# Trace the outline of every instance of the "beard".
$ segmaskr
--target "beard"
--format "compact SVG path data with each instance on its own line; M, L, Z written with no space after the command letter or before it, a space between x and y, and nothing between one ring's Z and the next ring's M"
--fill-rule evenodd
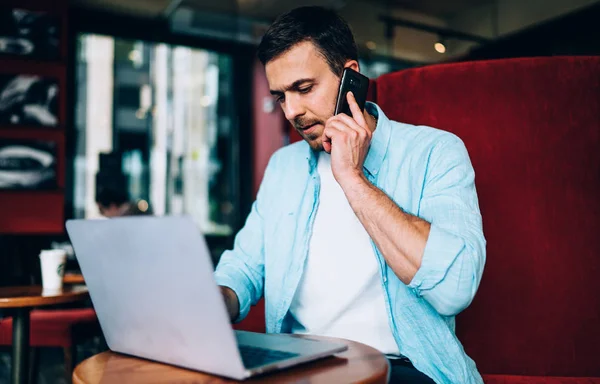
M309 145L313 150L318 151L323 151L323 146L321 140L322 132L311 132L309 135L304 132L306 128L315 125L320 124L324 127L324 123L318 119L309 119L298 117L291 122L295 129L301 136Z

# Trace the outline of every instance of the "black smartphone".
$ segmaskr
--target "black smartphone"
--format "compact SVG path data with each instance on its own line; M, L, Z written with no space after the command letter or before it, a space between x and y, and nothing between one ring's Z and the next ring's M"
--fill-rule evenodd
M369 79L360 73L349 68L345 68L343 73L337 98L336 106L334 112L334 116L340 113L344 113L351 117L352 115L347 100L347 93L351 91L353 94L362 112L364 110L369 84Z

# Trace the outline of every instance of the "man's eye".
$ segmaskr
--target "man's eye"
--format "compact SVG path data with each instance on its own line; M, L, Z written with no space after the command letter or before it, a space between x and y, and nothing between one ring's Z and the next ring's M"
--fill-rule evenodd
M304 88L297 90L301 93L304 94L308 93L312 90L312 86Z
M283 103L285 99L284 96L278 96L276 97L275 98L275 102L279 103Z

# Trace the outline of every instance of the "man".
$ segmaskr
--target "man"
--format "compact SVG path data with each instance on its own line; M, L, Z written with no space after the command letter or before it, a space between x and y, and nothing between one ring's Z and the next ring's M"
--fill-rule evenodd
M431 128L390 121L376 104L368 103L363 114L350 93L347 98L353 114L332 116L342 72L346 66L358 71L357 48L348 25L332 11L317 7L302 7L280 16L264 36L257 52L264 65L271 92L280 104L286 117L305 140L275 152L269 163L256 201L244 227L236 237L234 249L223 254L215 273L233 322L243 319L252 305L265 295L267 332L311 333L356 340L375 347L390 357L393 382L482 383L475 364L465 353L454 332L455 316L470 304L478 287L485 262L485 242L474 182L474 172L462 141L452 134Z

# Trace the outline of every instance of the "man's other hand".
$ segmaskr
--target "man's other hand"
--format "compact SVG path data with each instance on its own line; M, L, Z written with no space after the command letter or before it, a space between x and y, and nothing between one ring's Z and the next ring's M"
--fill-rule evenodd
M233 290L228 287L223 286L219 286L229 315L230 321L234 321L239 315L239 302L238 298L236 294Z

